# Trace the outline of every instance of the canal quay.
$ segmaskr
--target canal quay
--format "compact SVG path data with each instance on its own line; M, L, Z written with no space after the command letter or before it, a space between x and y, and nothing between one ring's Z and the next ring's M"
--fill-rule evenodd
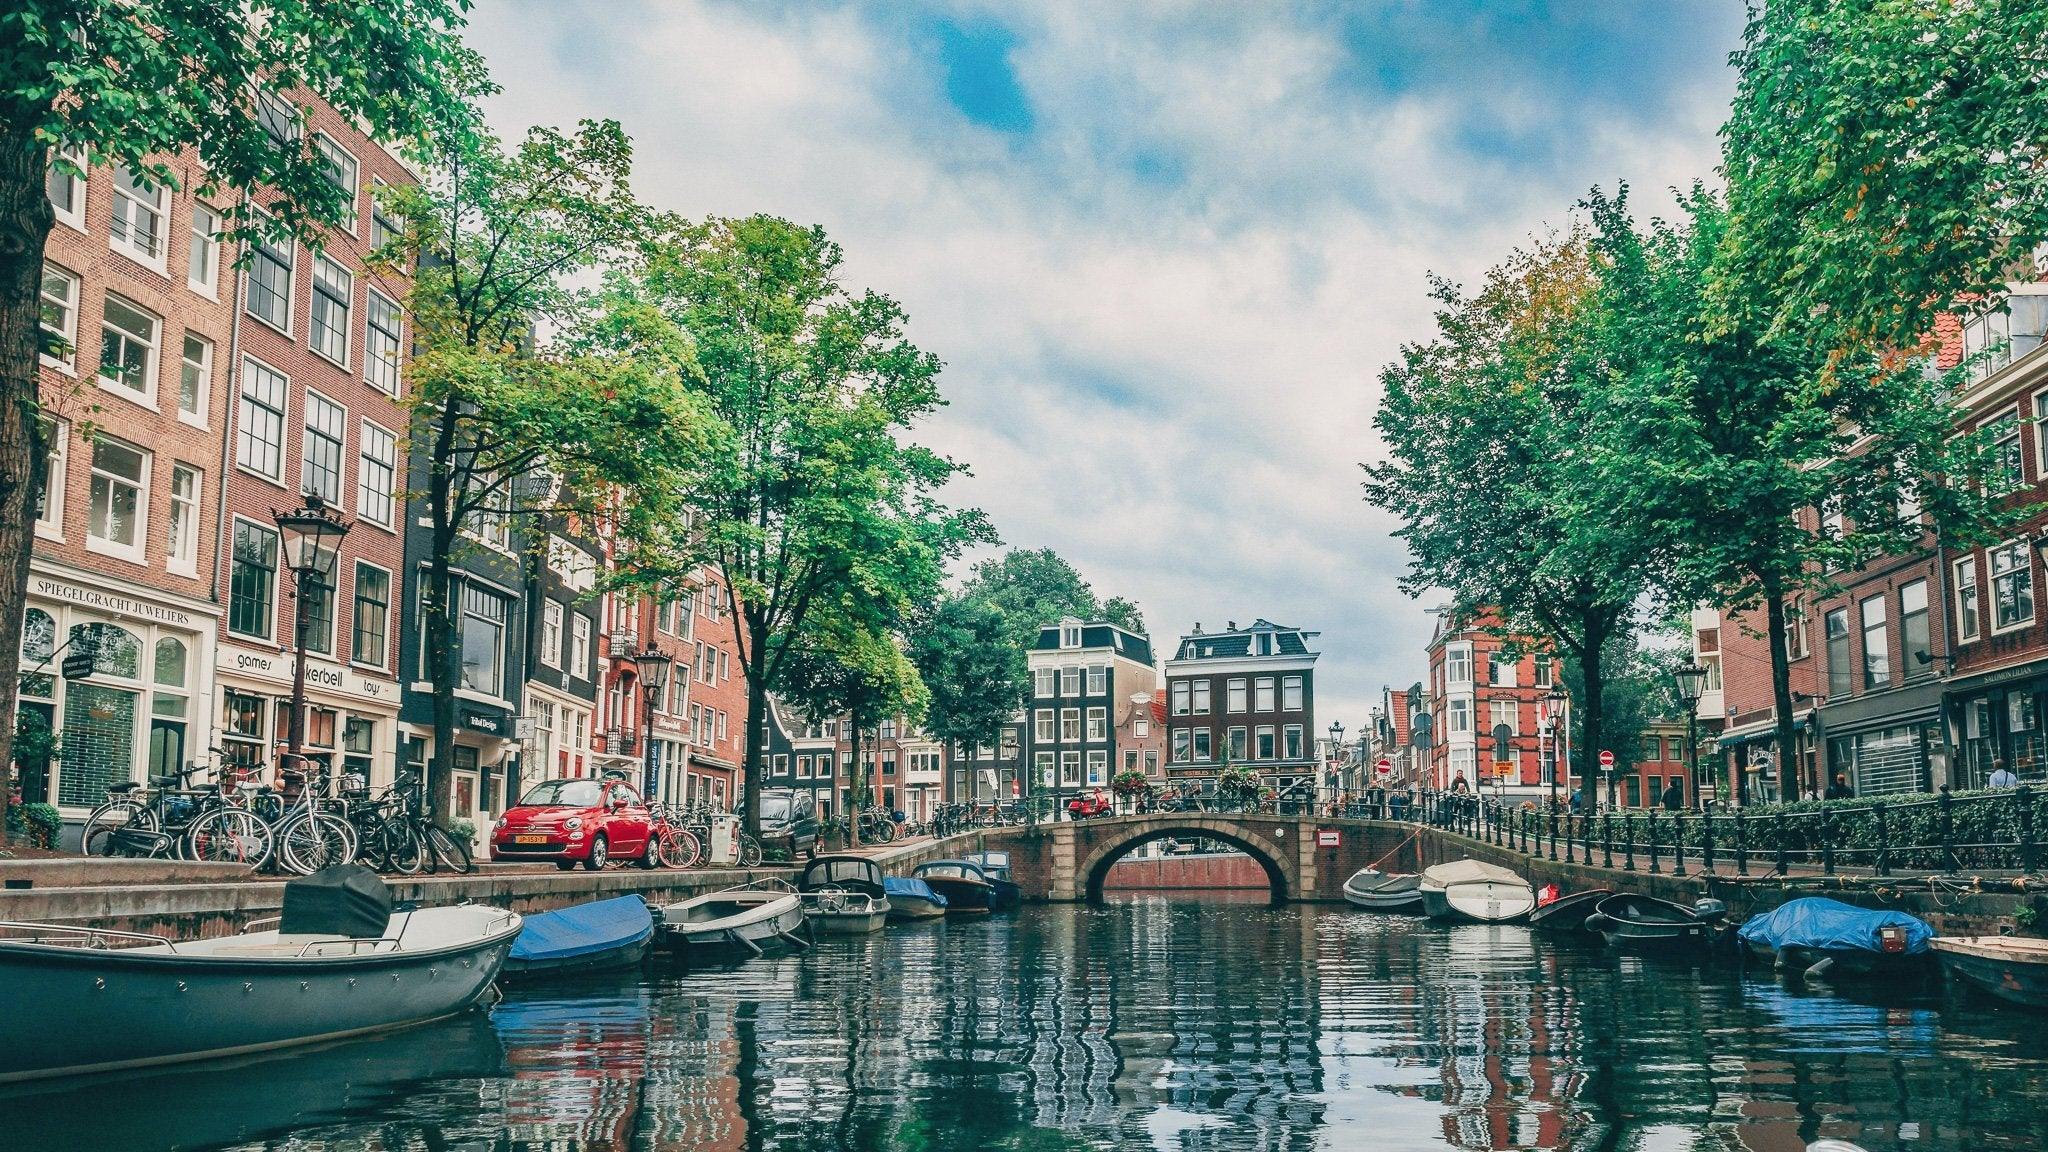
M1831 984L1728 953L1643 954L1610 948L1595 936L1365 911L1306 892L1276 903L1274 884L1296 884L1320 853L1337 870L1364 856L1390 870L1470 857L1506 863L1533 882L1685 895L1708 891L1761 908L1819 890L1872 904L1912 902L1927 877L1867 878L1795 867L1742 877L1731 862L1657 860L1551 862L1550 846L1459 824L1455 808L1442 825L1307 818L1311 845L1276 879L1285 837L1240 815L1172 817L1175 838L1207 845L1194 856L1139 852L1111 863L1090 897L1031 901L1009 915L903 924L785 955L707 964L661 955L635 970L505 986L502 1000L448 1019L361 1039L220 1061L0 1087L0 1146L12 1152L127 1150L613 1152L650 1149L1543 1149L1798 1152L1830 1138L1872 1152L2048 1147L2048 1039L2041 1014L1922 977ZM664 901L763 876L752 872L550 874L490 867L477 876L416 879L405 893L473 898L538 910L632 889ZM924 840L869 850L892 874L981 849L1010 851L1025 885L1034 838L1046 859L1065 859L1084 832L1114 846L1160 830L1140 816ZM1940 898L1954 928L1986 928L2014 907L1998 878L1951 879ZM96 887L105 908L184 886L195 909L221 881L187 869L159 886L103 884L10 891L7 898L61 900ZM261 912L270 883L240 880L244 906Z

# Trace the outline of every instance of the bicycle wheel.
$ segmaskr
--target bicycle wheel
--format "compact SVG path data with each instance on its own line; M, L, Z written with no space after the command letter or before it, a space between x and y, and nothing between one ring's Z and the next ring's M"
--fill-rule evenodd
M81 834L82 852L89 856L130 855L117 841L115 833L127 829L155 831L156 819L148 808L132 800L119 800L105 803L89 815Z
M406 822L394 820L386 823L378 830L379 854L390 869L404 875L418 875L428 864L424 842Z
M762 848L757 838L741 832L738 863L741 868L757 868L762 862Z
M353 829L344 821L323 812L316 815L303 811L290 816L277 832L279 858L285 869L304 876L325 867L348 862L354 858Z
M236 808L222 808L205 813L193 821L187 831L184 845L185 853L190 859L207 862L243 864L253 868L261 864L271 853L274 835L268 824L247 810Z
M474 863L469 846L437 824L429 823L425 826L425 838L428 850L434 860L436 868L444 866L459 874L466 874L474 871Z

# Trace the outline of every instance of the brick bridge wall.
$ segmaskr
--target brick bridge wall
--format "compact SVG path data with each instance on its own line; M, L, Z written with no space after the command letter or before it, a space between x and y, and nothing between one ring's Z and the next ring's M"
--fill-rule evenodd
M1262 866L1246 855L1235 853L1209 853L1200 855L1177 855L1144 858L1126 857L1111 866L1103 887L1110 892L1161 890L1167 891L1197 889L1207 890L1240 889L1265 891L1270 885Z

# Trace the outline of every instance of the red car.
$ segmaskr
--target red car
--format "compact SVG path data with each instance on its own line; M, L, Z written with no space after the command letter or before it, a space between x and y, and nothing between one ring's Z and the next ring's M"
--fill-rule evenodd
M648 807L631 787L617 779L566 778L545 781L533 787L499 819L492 836L493 860L553 860L561 870L571 870L580 862L595 872L613 860L633 859L648 867L651 819Z
M1113 802L1108 795L1098 789L1078 794L1068 803L1067 807L1071 817L1076 820L1109 814L1113 811Z

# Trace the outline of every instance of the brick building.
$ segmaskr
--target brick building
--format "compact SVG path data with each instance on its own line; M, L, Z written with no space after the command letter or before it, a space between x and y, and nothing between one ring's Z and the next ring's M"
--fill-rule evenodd
M1659 807L1669 786L1678 786L1685 807L1697 806L1695 790L1689 781L1686 756L1686 725L1681 721L1659 720L1647 725L1626 768L1617 774L1616 799L1621 806L1632 808Z
M1233 622L1222 632L1204 632L1199 625L1180 640L1175 656L1165 665L1168 697L1168 776L1175 784L1211 785L1225 762L1254 769L1270 789L1285 790L1305 782L1314 788L1318 774L1314 712L1315 633L1261 619L1242 629Z
M734 809L739 802L748 717L748 692L740 661L737 614L731 595L716 571L708 567L700 571L690 652L688 697L683 724L688 746L682 785L683 797L722 809ZM677 674L686 670L679 662Z
M1417 759L1425 787L1450 789L1461 777L1467 785L1522 799L1548 799L1554 790L1561 796L1570 791L1568 769L1553 780L1553 765L1569 764L1568 747L1563 741L1552 744L1553 734L1567 731L1565 723L1546 724L1545 703L1554 683L1555 661L1545 644L1531 637L1505 638L1490 631L1491 619L1460 620L1441 612L1428 651L1429 677L1426 695L1433 741L1427 757Z

